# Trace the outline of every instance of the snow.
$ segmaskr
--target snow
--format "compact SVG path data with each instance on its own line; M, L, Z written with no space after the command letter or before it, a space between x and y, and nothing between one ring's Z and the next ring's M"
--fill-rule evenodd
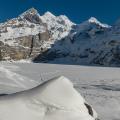
M54 46L49 50L48 54L55 52L57 57L54 57L53 60L55 61L50 61L49 58L44 61L46 61L52 63L72 64L87 65L94 65L113 66L117 66L119 65L119 61L116 57L115 59L115 54L119 52L117 49L119 45L119 39L120 37L118 33L111 27L105 27L104 24L99 22L96 18L93 17L88 20L78 25L74 25L76 26L72 28L70 33L64 38L59 41L55 42ZM113 52L111 51L116 50ZM56 31L55 34L57 33ZM113 44L111 43L114 42Z
M1 32L0 41L4 42L6 44L4 45L15 46L21 46L17 40L16 38L33 35L36 35L40 33L44 32L48 29L50 37L50 39L43 42L42 47L46 50L50 49L54 51L59 51L59 54L64 55L65 54L69 55L65 58L60 58L59 60L57 59L55 60L56 62L65 59L65 61L69 61L69 63L80 64L93 64L100 59L104 59L102 64L108 65L107 63L111 64L111 60L112 62L115 60L112 60L114 55L111 55L111 57L104 57L106 53L108 56L114 53L111 53L113 47L106 48L106 44L107 39L109 43L111 41L114 40L112 39L119 40L119 36L118 35L114 35L110 32L108 35L108 29L109 29L108 25L102 23L97 20L96 18L92 17L88 20L78 25L77 25L69 20L69 18L64 15L56 16L51 13L52 12L47 12L43 15L39 16L41 15L33 8L21 14L18 18L14 18L2 24L0 24L0 28ZM34 22L35 18L36 18L41 21L39 24ZM29 18L30 17L30 21L24 18L27 14ZM45 25L49 28L47 28L40 23L45 23ZM88 56L85 59L80 56ZM104 52L101 56L101 53L104 49ZM24 25L19 27L18 28L19 25ZM35 17L31 17L32 15ZM5 31L3 29L4 27ZM95 59L98 58L98 60ZM70 57L73 56L75 57Z
M46 24L48 28L47 29L48 29L51 36L51 41L46 41L43 46L43 47L48 48L50 48L53 43L57 40L59 40L67 36L71 30L73 25L76 25L70 21L65 15L56 16L54 15L50 12L49 11L45 13L46 14L40 16L40 15L36 9L32 8L19 15L17 18L14 18L4 23L1 23L0 26L0 32L1 30L0 37L0 41L4 42L4 43L9 45L12 46L16 46L20 43L15 41L16 38L28 36L33 35L37 35L37 34L45 32L46 30L46 26L45 26L40 23L36 23L35 21L36 19L34 18L40 19L41 22ZM30 21L26 19L26 15L28 18L29 16L31 21Z
M88 20L90 23L94 23L99 25L104 28L107 28L112 27L106 24L104 24L99 21L94 17L92 17Z
M54 15L50 12L46 12L43 16L40 16L40 17L44 23L46 23L48 27L48 30L51 32L52 38L53 41L62 39L63 38L67 36L71 30L73 25L76 25L68 19L65 15L56 16Z
M0 74L0 90L1 94L4 93L13 93L16 91L21 91L25 89L29 89L43 83L43 82L53 78L59 76L63 75L64 76L71 80L74 85L75 89L83 96L88 103L90 103L97 112L100 119L103 120L119 120L120 116L120 101L120 87L119 89L120 83L120 76L119 74L120 68L98 67L91 67L75 65L65 65L45 64L25 63L1 63L3 69L1 69ZM6 76L8 76L7 72L6 74L6 69L7 70L17 75L12 78ZM26 87L27 88L22 88L22 84ZM21 82L20 78L24 78ZM20 81L21 85L19 83ZM16 86L18 87L13 87Z
M46 11L48 12L45 12L44 16L43 14L44 19L50 19L53 20L51 19L56 19L56 16L51 13L52 12Z
M20 75L8 69L9 67L14 70L18 70L18 67L16 66L8 66L4 67L3 65L0 65L0 94L4 93L4 92L8 94L12 92L10 91L15 92L17 92L21 90L25 90L29 87L26 86L31 86L31 87L36 85L37 83L38 85L38 82L31 79L25 76Z
M48 81L30 90L25 91L20 93L17 93L12 95L4 96L0 98L0 108L1 106L0 113L0 119L3 120L28 120L73 120L96 120L90 114L89 116L88 110L84 103L86 103L85 101L77 91L73 88L73 84L66 78L62 76L61 77L55 78ZM94 113L96 117L96 113Z

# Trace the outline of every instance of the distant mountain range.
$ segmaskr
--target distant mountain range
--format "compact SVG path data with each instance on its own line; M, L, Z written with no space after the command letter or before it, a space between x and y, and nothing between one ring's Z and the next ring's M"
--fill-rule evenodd
M70 64L91 65L114 66L120 66L120 20L119 20L112 26L107 25L100 22L95 18L93 17L85 21L80 24L76 24L72 22L64 15L56 16L49 12L47 12L43 15L42 16L38 13L36 9L32 8L17 17L0 24L0 60L13 60L30 59L34 61L35 62L46 62L64 64Z

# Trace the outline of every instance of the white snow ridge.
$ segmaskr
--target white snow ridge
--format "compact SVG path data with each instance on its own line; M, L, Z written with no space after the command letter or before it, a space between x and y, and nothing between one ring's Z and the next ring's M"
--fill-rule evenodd
M33 89L22 92L9 95L3 96L0 97L0 120L95 120L97 117L96 113L86 102L77 91L73 88L73 84L66 78L62 76L62 77L55 78L44 83Z

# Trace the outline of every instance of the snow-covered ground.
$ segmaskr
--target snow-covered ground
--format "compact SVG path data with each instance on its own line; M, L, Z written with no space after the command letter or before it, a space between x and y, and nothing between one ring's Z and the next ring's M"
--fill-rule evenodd
M90 107L79 93L73 88L73 84L71 83L69 79L65 78L64 76L60 76L50 80L32 89L17 93L11 95L3 96L0 99L0 119L3 120L62 120L96 120L97 116L97 115L93 108ZM87 107L89 106L90 108Z
M1 94L10 93L27 89L34 87L43 82L52 78L59 76L59 75L63 75L70 79L74 84L74 86L85 98L93 107L97 112L101 120L119 120L120 118L120 68L94 67L81 66L69 65L65 65L45 64L25 63L0 63L0 90Z

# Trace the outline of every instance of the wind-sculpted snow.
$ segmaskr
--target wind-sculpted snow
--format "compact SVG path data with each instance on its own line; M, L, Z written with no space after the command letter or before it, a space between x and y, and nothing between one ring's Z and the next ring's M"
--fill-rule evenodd
M21 75L16 73L17 72L13 72L19 69L18 67L14 66L10 66L10 65L8 66L0 65L0 94L7 93L7 94L11 93L12 90L12 93L15 92L28 89L28 85L31 89L31 87L36 86L39 82L36 81L31 79L31 78L24 76ZM10 70L12 69L13 71Z
M62 120L94 120L97 118L97 114L96 113L86 102L81 96L73 87L73 85L67 78L63 77L59 77L50 80L30 90L29 90L22 92L4 96L0 97L0 119L3 120ZM92 111L92 114L89 112Z

